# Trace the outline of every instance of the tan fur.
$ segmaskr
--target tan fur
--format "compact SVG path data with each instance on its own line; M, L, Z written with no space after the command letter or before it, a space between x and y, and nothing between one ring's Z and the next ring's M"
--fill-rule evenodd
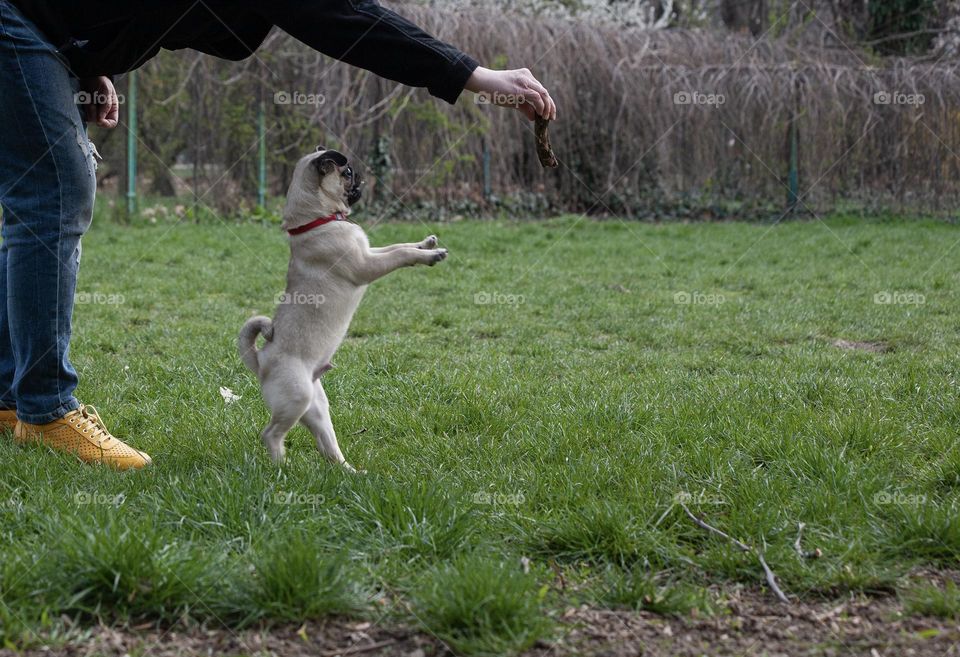
M241 359L258 376L263 397L271 412L271 419L261 435L272 458L281 462L285 455L284 438L297 422L304 424L315 438L317 447L327 459L353 470L341 453L330 417L329 405L319 377L330 368L333 356L346 334L351 320L367 286L377 279L399 268L419 264L432 265L446 258L447 250L436 248L436 236L430 236L418 243L398 244L377 248L370 247L366 234L359 225L346 221L334 221L290 237L290 258L284 302L279 304L273 320L260 316L251 318L242 328L238 342ZM318 170L317 160L330 151L320 151L306 156L297 163L288 192L283 220L285 230L302 226L316 218L338 212L349 215L348 184L343 175L345 168L325 162L330 171ZM266 340L262 349L256 350L255 341L261 333Z

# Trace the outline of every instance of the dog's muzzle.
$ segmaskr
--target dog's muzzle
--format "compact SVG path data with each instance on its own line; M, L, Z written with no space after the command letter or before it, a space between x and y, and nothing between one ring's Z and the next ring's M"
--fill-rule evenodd
M350 179L350 185L347 191L346 198L348 205L352 205L360 199L361 195L361 189L363 182L361 175L350 168L348 168Z

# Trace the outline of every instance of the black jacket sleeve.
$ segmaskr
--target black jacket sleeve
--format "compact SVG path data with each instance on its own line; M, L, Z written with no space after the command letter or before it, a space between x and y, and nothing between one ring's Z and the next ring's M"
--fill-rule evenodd
M327 55L352 65L369 70L380 76L409 86L426 87L431 94L450 103L455 103L478 62L454 47L434 38L408 20L370 0L271 0L264 3L257 3L259 12L270 22L307 45Z
M14 0L17 6L42 29L50 41L68 60L78 76L116 74L136 69L162 49L190 48L235 61L250 56L259 46L274 25L322 53L409 86L427 87L431 94L454 104L478 63L451 45L437 40L406 19L381 6L374 0L177 0L89 0Z

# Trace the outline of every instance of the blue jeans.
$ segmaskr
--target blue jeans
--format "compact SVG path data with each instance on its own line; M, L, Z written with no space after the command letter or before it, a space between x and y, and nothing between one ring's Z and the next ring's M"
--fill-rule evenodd
M0 205L2 212L0 255L0 408L15 409L20 420L33 424L48 423L79 407L73 393L79 379L68 357L74 299L80 256L80 239L91 223L96 184L94 155L75 96L80 84L56 49L8 0L0 0Z

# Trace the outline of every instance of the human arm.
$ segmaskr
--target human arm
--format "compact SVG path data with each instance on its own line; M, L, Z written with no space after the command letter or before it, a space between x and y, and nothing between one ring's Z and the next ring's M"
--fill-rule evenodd
M259 5L257 11L284 31L318 51L344 62L370 71L382 77L415 87L425 87L433 95L450 103L455 102L478 65L477 61L450 45L436 39L408 20L370 0L273 0Z

